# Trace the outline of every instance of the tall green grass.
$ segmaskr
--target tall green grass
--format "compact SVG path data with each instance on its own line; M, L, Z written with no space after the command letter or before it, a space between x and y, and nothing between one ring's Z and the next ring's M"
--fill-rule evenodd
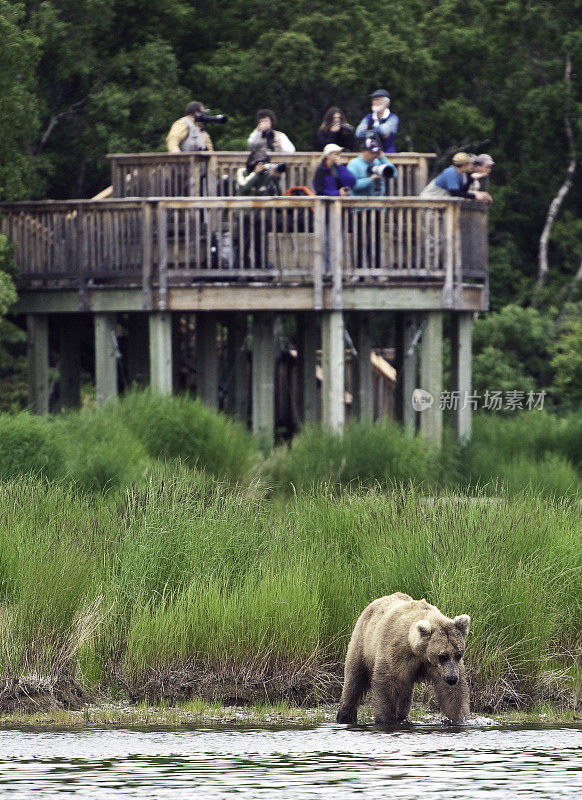
M582 639L579 624L582 611L582 520L577 502L547 499L529 490L513 496L466 498L449 492L430 500L415 489L337 491L324 485L282 503L216 481L205 473L167 465L154 468L144 484L132 487L123 498L88 497L61 486L28 480L0 485L0 642L2 675L50 672L69 675L93 684L125 686L131 696L185 696L197 691L220 696L228 680L240 687L253 686L265 695L295 697L298 681L335 696L348 639L359 613L373 598L399 590L430 601L450 616L469 612L473 620L467 657L476 709L527 703L548 698L575 705Z

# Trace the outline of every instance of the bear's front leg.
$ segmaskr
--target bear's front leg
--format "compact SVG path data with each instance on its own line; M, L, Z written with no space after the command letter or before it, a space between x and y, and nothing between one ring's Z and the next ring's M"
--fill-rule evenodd
M469 718L469 689L466 677L464 665L461 663L459 666L459 681L453 686L449 686L437 673L432 677L432 681L440 708L446 717L452 722L458 724L464 723Z
M369 675L363 663L360 659L354 657L346 662L344 684L337 716L337 722L345 724L353 724L357 722L357 711L363 696L367 691L369 687Z
M387 724L406 721L411 708L413 692L413 684L395 680L379 670L372 677L371 703L374 721L378 724Z

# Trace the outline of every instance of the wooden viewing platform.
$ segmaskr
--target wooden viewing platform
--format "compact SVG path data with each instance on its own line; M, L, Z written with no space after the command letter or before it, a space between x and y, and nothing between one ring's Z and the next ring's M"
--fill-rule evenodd
M98 401L117 392L115 356L107 345L118 314L147 315L149 331L149 365L151 384L161 391L172 391L172 314L197 313L198 391L210 404L217 405L216 359L210 354L218 320L246 335L245 315L253 313L252 429L272 434L272 401L264 398L272 381L274 315L289 313L301 314L300 334L309 353L319 346L319 327L323 352L322 420L336 429L343 426L343 368L344 312L348 312L362 351L370 350L368 325L371 312L393 312L396 331L399 415L408 425L414 422L409 396L417 384L437 397L434 406L420 415L421 430L439 440L442 415L437 407L442 381L442 314L451 312L453 324L453 379L463 392L470 388L470 333L473 312L488 308L487 205L468 200L423 200L415 194L427 182L429 154L393 154L400 176L391 182L391 195L381 199L303 197L233 198L235 169L244 164L247 153L159 154L111 155L113 196L109 199L0 203L1 229L16 245L20 312L29 315L32 404L39 411L47 411L48 327L58 325L61 332L61 372L73 371L65 404L77 402L76 361L65 354L81 317L93 316L95 336L95 375ZM297 153L280 157L288 166L283 187L309 185L322 154ZM311 392L313 356L306 354L303 396L303 420L314 419ZM357 404L361 417L369 416L368 388L370 367L361 365ZM412 368L417 355L406 338L422 328L420 385ZM459 411L458 432L465 437L470 433L470 416ZM242 399L230 404L242 416Z

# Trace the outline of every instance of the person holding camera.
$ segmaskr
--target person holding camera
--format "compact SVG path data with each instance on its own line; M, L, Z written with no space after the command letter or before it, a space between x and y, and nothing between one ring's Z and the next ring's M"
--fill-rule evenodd
M251 149L260 147L272 152L287 153L291 153L295 152L295 147L289 139L283 132L276 130L277 122L276 114L269 109L259 109L256 114L256 128L250 135L248 139L248 144Z
M339 107L333 106L326 111L316 135L314 145L316 150L323 150L326 145L331 143L339 145L343 150L350 151L354 150L354 128L347 123L344 113Z
M245 167L241 167L237 172L236 179L236 196L268 197L280 194L279 182L281 174L286 170L286 165L272 163L266 150L259 147L249 153ZM265 247L271 228L271 214L261 215L260 210L250 209L245 209L243 213L243 221L241 234L239 238L239 247L243 257L243 263L245 268L263 269L268 263ZM253 245L251 250L251 241Z
M356 138L361 139L372 137L377 138L379 144L385 153L391 153L396 151L395 140L399 124L399 117L390 111L390 94L384 89L379 89L370 94L371 104L371 112L364 117L356 128Z
M387 185L389 180L397 176L397 169L382 152L376 139L369 137L364 141L360 155L348 162L347 169L355 176L355 184L351 191L352 195L358 197L381 197L387 194Z
M204 103L193 101L187 104L184 116L173 123L166 139L167 151L171 153L205 151L213 151L214 147L211 139L205 128L204 122L208 119ZM218 121L226 121L226 116L221 119L214 118Z

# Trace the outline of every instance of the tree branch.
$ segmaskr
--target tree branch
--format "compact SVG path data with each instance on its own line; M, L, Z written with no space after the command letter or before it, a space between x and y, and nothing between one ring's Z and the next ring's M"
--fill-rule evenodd
M83 99L73 104L66 110L52 116L43 134L37 144L35 150L35 155L39 155L43 150L47 143L53 131L61 120L67 117L76 115L86 102L87 98L83 98Z

